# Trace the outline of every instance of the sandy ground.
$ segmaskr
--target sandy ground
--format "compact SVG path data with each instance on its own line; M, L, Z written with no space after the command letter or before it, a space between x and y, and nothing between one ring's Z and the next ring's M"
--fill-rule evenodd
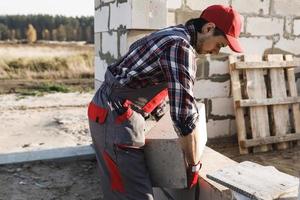
M13 94L0 96L0 148L0 153L5 153L44 149L90 144L91 140L87 120L87 105L92 97L92 93L57 93L53 94L49 94L41 97L20 97Z

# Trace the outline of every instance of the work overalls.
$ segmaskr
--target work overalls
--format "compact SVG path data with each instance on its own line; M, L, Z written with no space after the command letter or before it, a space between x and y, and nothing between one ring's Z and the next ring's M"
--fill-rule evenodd
M145 88L139 89L133 89L126 87L121 87L109 70L107 70L104 82L98 90L88 108L89 125L98 163L104 197L108 200L133 199L141 200L148 199L153 199L153 194L150 179L145 162L143 147L145 143L145 118L142 116L146 113L150 113L160 104L161 104L167 95L167 84L160 84ZM124 112L118 113L120 109Z
M120 200L124 199L141 200L153 199L153 194L152 187L144 156L143 147L145 144L145 120L144 116L150 113L159 105L163 102L168 93L167 86L167 82L149 86L145 88L133 89L125 86L121 86L108 68L105 75L105 81L97 91L88 109L89 125L98 163L104 197L105 200ZM159 31L134 43L130 48L130 51L156 37L167 36L178 36L189 41L188 36L180 32Z

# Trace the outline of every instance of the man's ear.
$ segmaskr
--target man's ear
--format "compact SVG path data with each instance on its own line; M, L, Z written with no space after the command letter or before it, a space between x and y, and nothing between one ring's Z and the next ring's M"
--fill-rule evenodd
M214 23L210 22L206 23L202 28L202 33L206 34L209 33L213 33L214 30L216 26Z

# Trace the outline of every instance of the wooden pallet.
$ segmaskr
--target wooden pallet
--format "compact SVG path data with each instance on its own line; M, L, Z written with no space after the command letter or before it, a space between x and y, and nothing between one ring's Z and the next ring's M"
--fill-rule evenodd
M254 55L244 55L239 60L234 56L229 56L229 65L234 103L240 154L248 154L250 149L254 152L263 152L272 150L273 148L280 149L286 149L298 140L297 144L300 145L300 97L297 96L297 92L294 69L296 66L300 66L300 62L293 61L292 56L288 55L275 54L266 56L266 60L262 60L262 57Z

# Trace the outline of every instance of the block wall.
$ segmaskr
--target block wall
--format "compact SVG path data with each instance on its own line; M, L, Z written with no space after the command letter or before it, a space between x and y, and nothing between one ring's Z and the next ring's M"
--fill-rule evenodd
M130 44L136 40L160 28L186 22L188 19L200 16L202 10L206 7L213 4L219 4L230 5L239 11L241 15L243 24L240 40L245 50L245 54L257 54L262 55L272 53L293 54L296 59L300 59L300 11L300 1L296 0L183 0L95 0L95 49L96 53L95 60L95 85L97 89L104 79L104 74L108 65L112 63L125 54ZM199 56L197 60L198 67L194 93L198 101L204 102L206 106L208 137L213 138L228 136L232 136L236 134L236 128L231 91L230 78L228 67L228 54L232 52L226 47L219 56ZM300 95L300 66L296 70L296 75L298 87L298 92Z

